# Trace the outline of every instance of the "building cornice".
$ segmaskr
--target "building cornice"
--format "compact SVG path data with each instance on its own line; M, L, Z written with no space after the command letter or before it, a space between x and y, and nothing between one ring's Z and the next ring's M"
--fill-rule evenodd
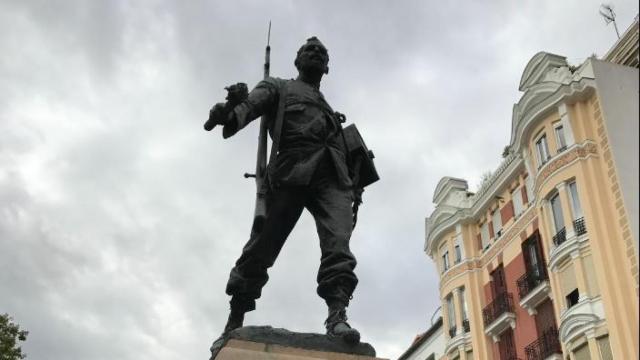
M529 131L542 119L555 111L558 104L562 103L573 103L587 98L592 95L596 87L594 77L588 77L582 77L567 84L560 85L556 84L546 85L527 91L523 96L518 104L514 105L511 138L511 143L512 151L517 153L521 151L522 147L526 145L523 141L528 130ZM585 68L585 76L590 72L590 66ZM551 93L549 90L554 87L556 88Z
M523 159L518 155L514 154L510 154L486 182L484 186L473 196L471 208L459 208L443 205L438 206L428 219L425 234L425 245L424 249L427 254L431 255L438 245L440 236L449 231L457 224L475 220L490 205L496 194L500 190L510 182L514 174L518 173L524 165ZM437 221L444 212L452 214L442 221Z

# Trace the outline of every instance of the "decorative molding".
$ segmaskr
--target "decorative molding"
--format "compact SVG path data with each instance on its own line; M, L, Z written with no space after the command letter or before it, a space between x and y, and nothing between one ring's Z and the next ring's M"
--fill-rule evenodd
M552 175L558 171L578 160L587 158L593 155L597 155L597 146L594 142L587 140L581 144L576 144L567 150L560 154L555 156L552 160L546 163L538 172L536 176L534 188L537 194L540 190L543 183Z
M569 104L588 98L595 90L595 81L589 76L588 71L577 71L574 75L571 82L566 84L549 83L545 85L541 84L535 86L530 89L523 95L518 104L515 104L513 109L511 139L510 143L513 150L518 153L523 146L522 141L524 133L538 120L557 110L557 104L561 102ZM585 66L584 69L590 68L590 66Z
M500 238L490 246L488 250L478 258L472 258L466 259L450 268L441 275L439 287L441 291L452 281L459 276L467 272L480 270L490 262L500 252L515 239L519 239L519 233L525 229L535 219L537 215L533 206L529 206L527 210L518 218Z
M519 239L519 233L527 227L537 216L533 206L530 206L520 217L498 240L494 242L484 254L480 257L481 261L481 266L484 266L488 263L510 243L514 239Z
M452 281L459 276L467 272L473 271L477 270L481 268L481 261L477 258L469 258L455 265L442 274L439 287L441 291Z
M549 256L548 268L553 272L559 271L561 264L570 258L575 259L580 253L580 251L588 246L589 235L588 233L583 235L568 237L560 246L556 246L552 243L553 248L551 250Z
M593 298L587 298L568 309L563 312L560 317L559 335L562 342L566 344L573 341L581 336L587 336L590 331L595 329L604 323L604 308L600 296Z
M467 345L471 345L471 334L467 332L467 333L462 332L454 337L453 338L449 338L445 346L444 351L445 354L451 354L452 352L461 348L465 349Z
M536 307L542 303L546 298L551 298L551 294L552 294L550 285L549 280L545 280L532 290L523 298L519 302L520 306L526 310L532 316L537 314Z
M514 313L510 312L505 312L485 328L485 335L491 336L494 342L495 343L499 342L501 334L509 328L514 329L515 331L516 323L516 317Z

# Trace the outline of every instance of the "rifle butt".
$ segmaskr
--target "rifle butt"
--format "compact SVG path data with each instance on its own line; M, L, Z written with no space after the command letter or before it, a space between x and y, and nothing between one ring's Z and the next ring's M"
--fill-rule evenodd
M262 231L266 217L266 199L264 194L256 193L256 199L254 213L254 218L252 228L252 232L258 233Z

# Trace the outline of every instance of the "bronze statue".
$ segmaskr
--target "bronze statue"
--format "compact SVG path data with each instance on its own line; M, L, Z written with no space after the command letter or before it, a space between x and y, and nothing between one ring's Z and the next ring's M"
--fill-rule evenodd
M228 138L262 115L263 124L271 136L273 144L264 182L259 183L258 198L264 200L265 210L262 214L257 209L250 237L230 274L225 293L231 296L229 317L222 336L243 325L244 313L255 309L255 303L268 279L267 269L272 266L284 243L305 208L310 211L315 220L322 254L317 279L318 283L317 292L328 305L328 316L325 323L327 334L351 344L359 343L360 333L348 324L346 310L358 280L354 272L356 260L348 246L363 188L378 179L372 160L373 156L367 149L353 125L343 129L344 116L331 108L319 89L322 76L329 73L327 48L315 37L310 37L298 51L294 63L299 73L297 79L289 80L267 77L248 93L245 85L240 83L228 88L227 102L217 104L211 109L205 129L210 130L216 125L223 125L223 137ZM268 63L264 72L268 75Z

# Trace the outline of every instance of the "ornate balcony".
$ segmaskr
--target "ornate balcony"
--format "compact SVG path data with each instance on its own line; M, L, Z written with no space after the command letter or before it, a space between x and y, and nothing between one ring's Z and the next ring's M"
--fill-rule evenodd
M554 359L562 360L562 351L558 331L555 327L551 327L543 332L539 338L524 348L527 360L549 360Z
M585 234L587 233L587 229L586 229L584 217L582 217L573 221L573 226L577 237Z
M530 315L535 315L537 312L535 308L547 298L551 296L551 288L548 279L548 274L542 265L538 269L524 274L517 280L518 291L520 300L519 305L527 310Z
M566 230L564 227L558 231L553 237L553 241L556 246L559 246L566 241L567 237L566 236Z
M498 294L492 302L483 309L483 319L485 327L485 334L491 336L495 342L498 342L500 334L510 327L515 329L515 316L513 304L513 298L511 293L503 292L505 293Z

